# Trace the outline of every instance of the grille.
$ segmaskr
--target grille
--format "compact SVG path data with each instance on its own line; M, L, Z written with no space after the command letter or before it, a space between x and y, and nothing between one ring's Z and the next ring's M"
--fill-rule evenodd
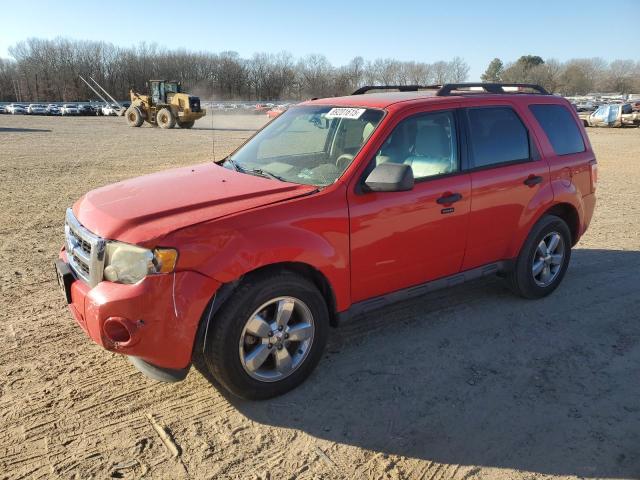
M76 276L87 283L91 286L97 285L102 279L104 263L104 255L105 241L100 237L94 234L81 225L75 217L71 209L67 209L65 225L65 243L69 264Z
M200 99L197 97L189 97L190 108L192 112L200 112L201 110Z

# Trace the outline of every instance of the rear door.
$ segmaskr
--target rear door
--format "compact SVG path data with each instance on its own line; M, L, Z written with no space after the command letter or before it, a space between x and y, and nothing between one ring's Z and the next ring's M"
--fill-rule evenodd
M551 202L553 197L549 184L549 165L541 158L535 137L523 120L523 115L517 111L517 107L505 101L487 105L485 101L464 109L465 124L468 144L472 202L469 219L468 241L462 269L465 270L512 257L514 240L533 213L531 208L543 202Z
M405 288L459 272L462 262L466 240L468 216L470 205L470 176L461 170L458 117L454 109L446 110L413 112L397 123L376 147L376 153L369 159L367 172L358 177L362 182L368 173L380 162L406 163L412 167L416 181L413 190L398 192L372 192L362 188L362 184L348 192L350 219L352 301L356 302Z

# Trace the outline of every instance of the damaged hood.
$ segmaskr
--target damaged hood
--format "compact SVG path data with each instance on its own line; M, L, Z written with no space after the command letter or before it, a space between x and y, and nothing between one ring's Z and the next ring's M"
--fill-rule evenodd
M314 186L294 184L236 172L212 163L189 167L179 168L127 180L93 190L80 199L73 207L74 214L80 223L94 233L104 238L131 243L139 243L156 238L184 227L273 203L308 194L316 190Z

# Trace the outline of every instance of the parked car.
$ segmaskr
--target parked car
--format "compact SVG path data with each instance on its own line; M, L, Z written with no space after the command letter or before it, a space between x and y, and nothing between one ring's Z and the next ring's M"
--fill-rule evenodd
M78 104L77 107L79 116L80 115L95 115L95 110L93 106L89 104Z
M102 115L107 116L117 116L119 113L119 108L115 105L104 105L102 108Z
M46 106L41 104L30 104L27 109L27 113L31 115L44 115L47 113Z
M267 116L270 118L274 118L286 111L288 107L284 105L279 105L272 108L266 112Z
M15 103L11 103L13 104L9 104L6 108L7 113L14 114L12 115L22 114L26 114L27 110L25 106L21 104Z
M60 107L56 104L48 104L46 108L48 116L49 115L57 116L62 114L61 111Z
M150 377L174 382L186 376L194 355L199 355L217 383L240 397L259 399L281 394L300 384L321 360L329 328L387 304L488 275L500 275L517 295L532 299L548 296L560 285L569 265L572 248L589 227L595 205L597 164L588 136L569 102L536 86L510 94L497 85L455 84L418 92L368 93L365 87L350 96L309 101L290 107L222 161L170 170L124 181L89 192L66 211L65 245L56 262L59 281L75 320L93 340L107 349L128 356L134 365Z
M269 105L265 104L256 104L254 108L254 113L259 113L257 114L269 112L268 111L272 108Z
M0 114L6 114L7 112L6 106L4 105L0 105Z
M79 115L79 111L76 105L74 104L65 104L60 108L61 114L62 116L66 116Z
M640 112L634 111L632 104L628 103L622 104L614 104L602 105L593 112L585 113L580 113L579 116L585 127L615 127L640 126Z

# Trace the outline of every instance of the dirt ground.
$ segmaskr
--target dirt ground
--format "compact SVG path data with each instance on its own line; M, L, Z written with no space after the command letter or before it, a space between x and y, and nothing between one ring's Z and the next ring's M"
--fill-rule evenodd
M482 280L389 308L332 331L326 356L309 380L290 394L269 401L254 403L225 398L194 368L182 384L160 384L142 377L123 357L106 352L88 340L67 311L56 284L52 263L63 241L63 211L89 189L140 174L222 157L265 121L261 116L206 117L192 130L130 129L121 118L71 118L0 116L0 479L37 478L206 478L307 479L311 478L470 479L640 478L640 130L589 130L600 164L599 200L592 226L576 248L565 282L550 298L531 302L513 297L498 279ZM181 453L172 458L147 418L148 412L170 433Z

